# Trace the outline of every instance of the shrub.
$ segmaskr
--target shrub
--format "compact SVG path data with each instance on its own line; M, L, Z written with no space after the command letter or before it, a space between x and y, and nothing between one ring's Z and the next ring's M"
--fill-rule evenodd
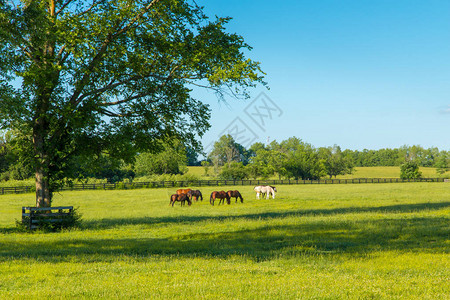
M400 166L400 172L401 170L400 177L402 179L415 179L420 178L422 177L422 173L419 171L419 167L417 163L413 161L411 161L405 163Z
M222 169L221 173L219 174L219 178L226 180L241 180L247 178L248 178L248 173L246 168L244 167L242 162L236 163L238 162L231 162L233 163L226 164Z

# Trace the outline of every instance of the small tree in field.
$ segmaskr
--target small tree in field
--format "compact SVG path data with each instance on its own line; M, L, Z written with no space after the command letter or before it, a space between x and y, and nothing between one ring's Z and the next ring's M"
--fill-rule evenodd
M441 154L438 158L435 164L436 170L436 172L440 175L444 174L445 173L449 170L448 163L448 161L445 155L443 154Z
M415 179L420 178L422 177L422 173L419 171L419 167L417 163L413 161L410 161L405 163L400 166L400 172L401 170L400 177L402 179Z
M74 158L89 157L106 153L112 158L120 158L129 163L137 153L161 150L160 142L175 137L199 150L196 135L203 135L209 127L209 106L191 97L191 91L194 86L212 89L220 95L229 90L235 95L248 96L247 89L259 82L264 84L259 64L245 57L244 51L251 49L238 34L226 32L225 27L231 18L220 18L210 21L194 0L150 0L136 1L114 0L69 0L65 1L49 0L0 0L0 130L15 130L17 139L23 150L21 160L30 161L35 173L36 189L36 207L50 207L53 193L73 174Z
M204 170L204 174L205 176L209 176L209 171L211 164L209 161L205 160L201 161L201 166L203 166Z

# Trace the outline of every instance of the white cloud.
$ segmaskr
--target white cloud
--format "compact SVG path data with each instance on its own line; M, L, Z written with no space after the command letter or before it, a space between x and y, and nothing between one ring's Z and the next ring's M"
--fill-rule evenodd
M450 105L446 105L448 106L441 108L440 112L444 114L450 114Z

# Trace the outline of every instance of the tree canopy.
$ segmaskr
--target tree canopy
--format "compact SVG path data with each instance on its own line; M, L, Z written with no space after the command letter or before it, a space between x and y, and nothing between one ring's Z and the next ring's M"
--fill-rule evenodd
M113 157L132 159L138 151L151 150L155 151L161 148L160 142L174 136L183 141L188 141L197 147L196 136L204 133L209 127L209 107L189 94L194 86L212 89L221 95L228 91L236 95L247 95L247 88L263 82L262 73L258 63L245 57L244 50L251 49L238 34L226 32L226 25L231 19L217 17L211 21L193 1L164 0L142 1L118 0L68 0L0 1L0 125L1 129L15 129L16 138L22 149L23 159L31 162L36 174L36 206L50 206L53 191L63 183L64 178L70 177L74 159L104 152Z
M208 157L214 164L218 166L222 166L226 164L230 164L232 162L241 162L245 165L248 161L248 154L245 148L234 140L234 139L231 135L227 134L220 137L219 140L214 143L211 153L209 153Z
M158 153L153 153L145 152L138 155L136 159L135 166L136 176L147 176L155 174L161 175L162 174L181 174L185 172L187 161L186 148L177 141L173 141L172 143L164 143L164 150Z

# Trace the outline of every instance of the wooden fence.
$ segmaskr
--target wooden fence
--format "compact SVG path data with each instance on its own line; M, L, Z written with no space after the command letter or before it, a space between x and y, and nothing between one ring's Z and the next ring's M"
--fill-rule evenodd
M198 187L207 186L236 186L240 185L245 186L268 185L291 185L314 184L344 184L387 183L420 182L448 182L448 179L440 178L427 178L411 179L389 178L355 178L353 179L331 179L309 180L224 180L205 180L183 181L165 181L143 182L121 183L80 184L74 184L70 186L66 186L60 189L61 191L70 190L103 190L126 189L149 188L164 188L185 187L194 186ZM4 187L0 188L0 194L25 193L34 192L34 187L30 186L23 186L19 187Z
M22 223L27 229L31 230L41 228L44 224L49 224L53 225L62 224L68 219L73 211L73 206L69 206L65 207L47 207L43 208L31 207L22 207Z

